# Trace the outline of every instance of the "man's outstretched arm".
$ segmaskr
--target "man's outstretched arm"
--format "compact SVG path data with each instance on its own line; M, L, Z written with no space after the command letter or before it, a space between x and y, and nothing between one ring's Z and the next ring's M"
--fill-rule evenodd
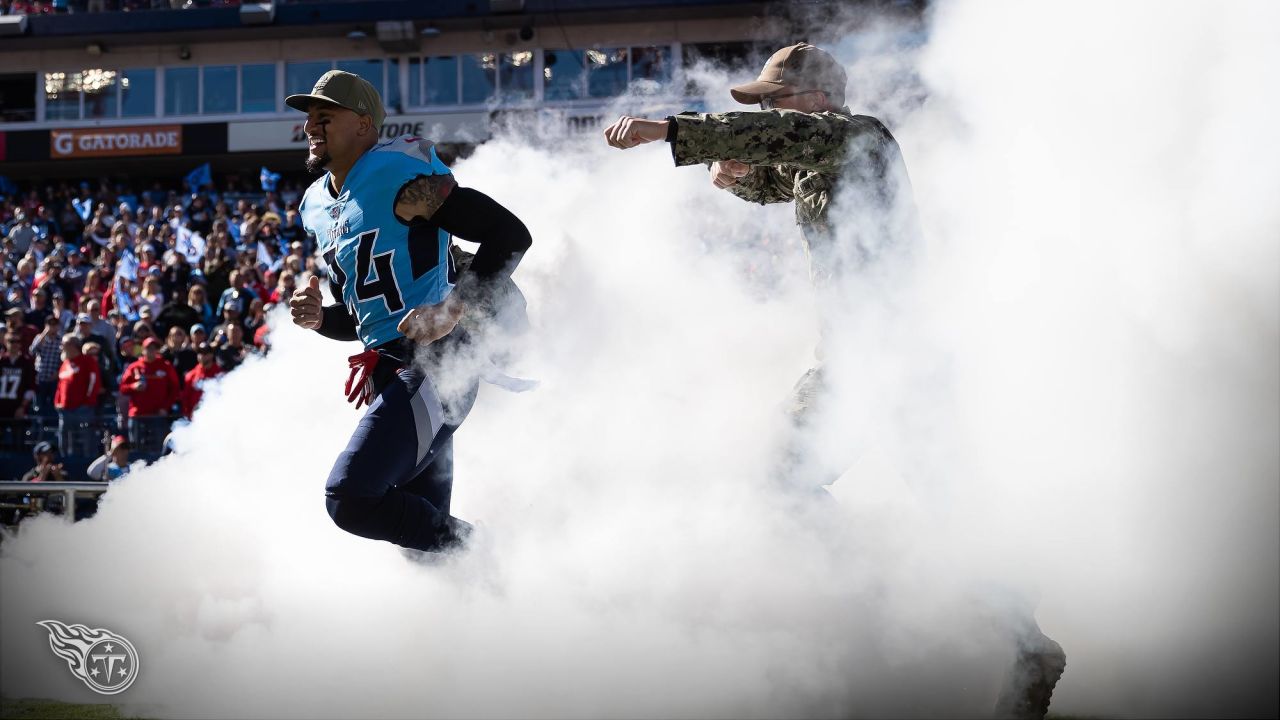
M708 163L713 185L745 200L762 204L792 201L794 196L791 180L770 163L752 163L732 153L739 152L739 143L724 143L716 133L701 139L703 162ZM672 145L672 152L678 166L694 162L680 162L676 145L679 127L674 117L660 121L624 116L604 131L606 140L611 146L621 149L628 149L642 144L664 140Z

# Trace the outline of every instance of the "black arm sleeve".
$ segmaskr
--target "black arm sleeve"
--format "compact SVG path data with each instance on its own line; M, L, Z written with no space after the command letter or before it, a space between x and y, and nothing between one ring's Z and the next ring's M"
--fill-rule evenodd
M430 220L455 237L477 243L480 247L469 269L484 281L499 275L509 276L523 254L531 245L531 236L524 224L510 211L487 195L472 188L455 187Z
M331 339L343 341L350 341L358 339L355 320L350 314L342 299L339 289L334 287L333 283L329 281L328 286L331 294L338 303L322 307L322 319L321 326L316 331L323 336Z

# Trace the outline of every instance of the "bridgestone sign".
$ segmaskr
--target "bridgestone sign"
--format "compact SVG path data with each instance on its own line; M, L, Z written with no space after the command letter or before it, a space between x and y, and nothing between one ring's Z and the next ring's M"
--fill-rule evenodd
M50 135L50 156L55 159L126 156L170 155L182 154L182 134L180 125L164 126L142 126L64 130L51 130Z
M425 137L435 142L480 142L490 137L489 112L469 112L387 116L380 135L385 139L406 135ZM228 150L232 152L298 149L305 152L307 142L303 127L305 117L299 114L296 120L229 123L228 129Z

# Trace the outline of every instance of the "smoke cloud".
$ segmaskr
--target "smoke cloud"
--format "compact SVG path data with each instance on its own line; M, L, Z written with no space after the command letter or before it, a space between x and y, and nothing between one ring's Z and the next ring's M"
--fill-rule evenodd
M851 463L826 504L797 503L775 489L790 386L812 364L819 306L789 206L754 207L713 188L701 168L673 169L665 146L613 151L597 135L507 134L455 166L460 183L488 192L527 222L536 242L515 277L529 298L532 328L514 372L540 380L537 390L516 395L487 386L456 438L455 514L481 523L476 548L431 567L408 563L394 547L343 534L324 513L323 480L358 419L339 392L351 346L299 330L275 315L272 354L227 376L176 439L179 452L114 484L93 520L30 519L0 547L0 689L8 696L100 701L66 672L36 621L50 618L123 633L140 651L140 679L114 702L127 712L164 717L712 717L971 716L989 713L1012 655L1010 629L1029 609L1068 655L1054 712L1124 716L1273 715L1277 712L1280 491L1280 146L1275 135L1280 14L1274 4L942 3L927 16L927 33L873 17L851 18L827 43L850 69L850 107L882 116L902 143L924 236L902 263L861 274L840 291L839 408L824 447ZM725 88L755 72L695 71L713 109L733 109Z

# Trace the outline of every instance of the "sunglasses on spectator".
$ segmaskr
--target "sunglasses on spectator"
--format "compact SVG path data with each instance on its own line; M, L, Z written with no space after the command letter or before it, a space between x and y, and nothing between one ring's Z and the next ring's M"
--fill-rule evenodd
M827 94L823 91L817 90L806 90L787 94L773 95L762 97L759 104L762 110L768 110L776 108L776 100L816 93Z

